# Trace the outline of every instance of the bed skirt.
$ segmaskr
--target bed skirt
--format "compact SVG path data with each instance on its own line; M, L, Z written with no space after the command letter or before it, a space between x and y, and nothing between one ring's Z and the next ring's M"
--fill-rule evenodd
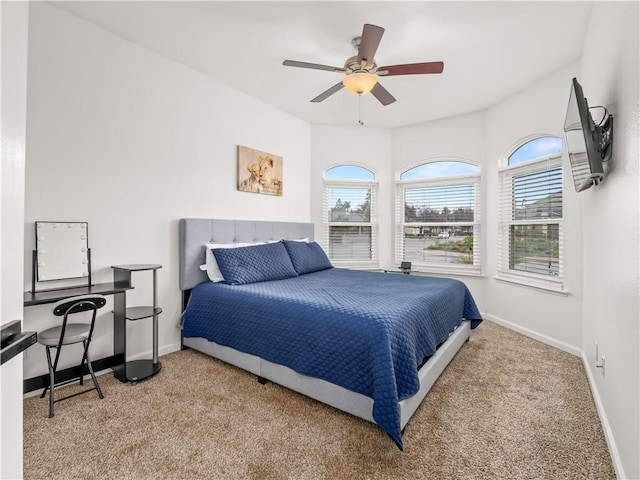
M244 353L232 348L220 345L200 337L184 338L184 345L230 364L338 409L373 423L375 423L372 415L373 399L323 380L300 374L289 368L263 359L254 355ZM420 388L415 395L399 402L401 428L404 428L439 376L470 336L470 321L465 320L448 338L419 370Z

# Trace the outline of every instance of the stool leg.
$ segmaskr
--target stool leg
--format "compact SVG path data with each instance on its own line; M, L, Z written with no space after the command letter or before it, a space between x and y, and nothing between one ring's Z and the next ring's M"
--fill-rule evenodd
M46 394L49 388L49 387L48 383L43 390L40 396L40 398L44 398L44 397Z
M81 362L80 367L80 374L79 385L84 385L83 372L83 365L85 361L86 355L86 346L85 341L83 341L83 345L85 348Z
M46 346L46 354L47 356L48 368L51 375L51 357L50 353L49 346ZM40 396L40 398L44 398L51 385L51 378L50 381L48 385L46 385L42 392Z
M46 345L46 352L48 363L50 380L49 381L49 418L52 418L54 415L54 397L55 375L55 371L51 361L50 347ZM41 397L43 396L47 389L46 386Z
M101 399L105 398L104 397L97 380L93 371L93 370L88 352L89 340L87 340L82 342L85 346L85 350L84 357L86 359L88 368L99 397Z

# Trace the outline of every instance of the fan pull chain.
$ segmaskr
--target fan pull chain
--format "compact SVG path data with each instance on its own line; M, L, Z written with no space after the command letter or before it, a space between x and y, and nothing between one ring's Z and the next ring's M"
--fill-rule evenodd
M359 125L364 126L364 122L362 120L362 94L358 94L358 121Z

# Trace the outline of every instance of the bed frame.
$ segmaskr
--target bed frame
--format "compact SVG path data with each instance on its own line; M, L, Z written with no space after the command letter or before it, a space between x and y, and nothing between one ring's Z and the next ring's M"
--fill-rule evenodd
M204 243L263 242L284 239L314 238L314 226L310 223L199 219L181 219L179 223L179 286L183 293L183 311L186 307L192 287L208 280L206 273L198 269L205 261ZM183 338L183 345L207 354L257 375L259 380L266 379L368 421L375 423L372 415L373 399L320 379L302 375L289 368L234 349L211 342L203 338ZM470 321L464 321L419 370L420 389L414 396L399 402L401 423L401 429L405 426L441 373L470 336Z

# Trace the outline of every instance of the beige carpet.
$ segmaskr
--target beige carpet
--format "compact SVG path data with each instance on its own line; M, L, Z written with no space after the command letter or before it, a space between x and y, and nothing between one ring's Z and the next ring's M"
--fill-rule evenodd
M379 427L273 384L260 385L252 375L188 349L162 357L163 369L156 377L136 385L120 383L110 374L99 377L105 398L99 401L94 391L57 404L55 418L47 419L48 400L32 397L24 401L25 479L86 479L105 478L150 479L444 479L604 479L616 478L580 359L485 321L447 368L403 432L405 449L402 453Z

